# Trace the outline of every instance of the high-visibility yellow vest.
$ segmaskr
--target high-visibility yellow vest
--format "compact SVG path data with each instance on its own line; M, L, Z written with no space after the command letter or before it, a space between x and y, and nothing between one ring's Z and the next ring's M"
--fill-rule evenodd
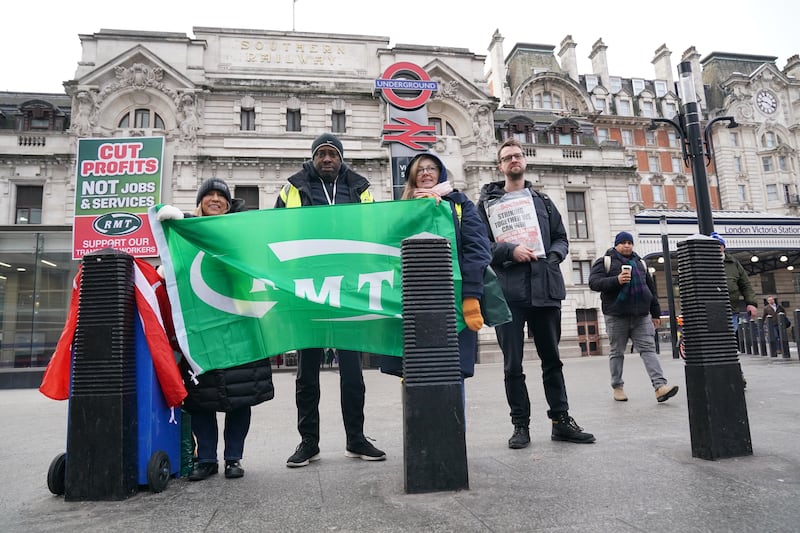
M301 199L299 190L293 184L286 184L281 189L279 195L284 204L288 208L301 207ZM372 203L374 200L368 188L360 194L360 199L361 203Z

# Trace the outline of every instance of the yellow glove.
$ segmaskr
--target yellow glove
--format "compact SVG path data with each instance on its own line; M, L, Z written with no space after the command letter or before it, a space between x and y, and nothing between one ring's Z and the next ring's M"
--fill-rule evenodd
M484 326L484 321L481 313L479 299L472 297L463 298L462 305L462 311L465 323L470 330L474 331L478 331Z

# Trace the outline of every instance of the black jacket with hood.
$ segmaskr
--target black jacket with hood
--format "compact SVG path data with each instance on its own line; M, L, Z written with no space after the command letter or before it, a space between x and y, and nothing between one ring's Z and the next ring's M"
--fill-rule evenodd
M317 187L316 183L322 180L312 161L308 160L303 165L301 170L288 178L288 182L300 192L301 206L322 205L329 205L321 187ZM370 184L368 180L351 169L346 163L342 162L336 182L337 190L334 200L334 204L347 203L361 203L361 194L369 188ZM285 203L279 194L274 207L279 208L287 207ZM312 188L312 179L315 184Z

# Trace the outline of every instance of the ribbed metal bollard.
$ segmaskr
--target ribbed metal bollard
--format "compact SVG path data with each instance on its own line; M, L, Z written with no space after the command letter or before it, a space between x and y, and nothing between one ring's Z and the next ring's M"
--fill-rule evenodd
M448 240L431 235L408 238L402 244L403 316L404 323L403 396L405 492L416 493L469 489L466 450L464 409L455 314L451 248Z
M137 415L135 340L135 306L133 256L112 250L103 250L83 257L78 320L74 341L74 352L66 453L65 500L73 501L123 500L137 492Z
M692 452L693 457L712 460L753 454L752 449L742 373L738 359L736 341L732 330L731 313L723 265L717 240L703 235L695 235L678 244L680 292L684 322L684 334L686 361L685 367Z
M760 317L756 319L757 325L757 336L759 348L760 352L762 356L768 356L767 340L765 332L766 324L764 320Z

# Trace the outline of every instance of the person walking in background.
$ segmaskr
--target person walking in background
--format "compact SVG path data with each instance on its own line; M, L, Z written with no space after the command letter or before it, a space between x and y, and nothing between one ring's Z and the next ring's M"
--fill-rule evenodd
M541 363L544 391L549 408L546 414L551 421L551 440L579 443L595 443L595 437L581 428L570 415L566 388L558 346L561 334L561 302L567 295L559 263L567 257L569 246L566 231L560 214L548 196L534 190L532 184L524 179L526 161L522 146L516 139L507 139L498 149L498 167L505 180L485 184L481 189L478 210L488 229L492 252L492 261L512 315L512 321L494 328L504 359L504 382L514 431L508 442L509 449L526 448L530 442L530 402L523 369L524 329L526 325L533 338Z
M251 423L251 407L274 398L271 363L268 357L254 362L224 369L209 370L198 376L194 375L183 360L180 364L188 395L184 403L184 410L190 414L192 432L197 442L197 457L189 477L189 481L200 481L218 473L217 449L219 432L216 412L225 412L224 441L225 478L241 478L245 474L241 463L245 441ZM198 190L196 198L197 207L192 214L185 215L172 206L163 206L157 214L158 220L175 219L194 216L216 216L241 210L244 201L232 198L229 187L223 179L211 178L203 182Z
M734 335L737 335L739 324L739 309L740 301L744 299L747 313L751 319L755 319L757 315L757 305L756 296L749 279L747 273L739 262L732 256L726 252L726 241L716 232L711 232L710 236L718 241L720 245L720 251L722 256L727 288L732 316L732 324ZM747 383L742 371L742 380L745 388Z
M718 233L712 232L710 236L718 241L720 245L720 249L723 259L724 268L732 315L732 322L734 334L738 331L739 322L738 318L740 301L743 299L748 313L752 319L757 318L757 303L756 296L747 273L739 262L732 256L726 252L726 242Z
M762 314L763 323L766 327L768 317L772 317L772 324L774 353L781 353L780 332L780 326L779 321L783 318L785 327L788 320L785 315L786 311L782 306L778 304L775 295L769 295L767 298L767 303L764 308ZM783 316L779 315L783 312Z
M294 208L304 206L373 202L373 198L368 189L370 185L368 180L355 172L343 162L343 145L337 137L328 132L317 137L311 145L312 159L304 163L300 171L288 178L288 183L282 187L275 204L275 208ZM324 355L324 347L298 350L298 366L296 378L296 402L298 413L298 430L302 439L295 451L288 459L286 465L292 468L305 466L319 459L320 423L319 407L320 397L320 369ZM365 387L361 364L361 352L339 349L337 353L340 379L340 399L346 438L345 456L370 461L384 461L387 455L370 443L363 433L364 419Z
M658 402L664 402L678 393L678 386L669 384L664 376L655 347L655 331L660 325L661 310L656 293L656 284L639 255L633 250L634 244L631 233L624 231L616 235L613 248L609 248L604 256L596 260L590 271L589 286L593 291L600 292L603 312L610 345L609 363L614 400L627 402L628 398L624 391L623 371L625 351L628 340L632 340L634 348L638 351L651 381Z

